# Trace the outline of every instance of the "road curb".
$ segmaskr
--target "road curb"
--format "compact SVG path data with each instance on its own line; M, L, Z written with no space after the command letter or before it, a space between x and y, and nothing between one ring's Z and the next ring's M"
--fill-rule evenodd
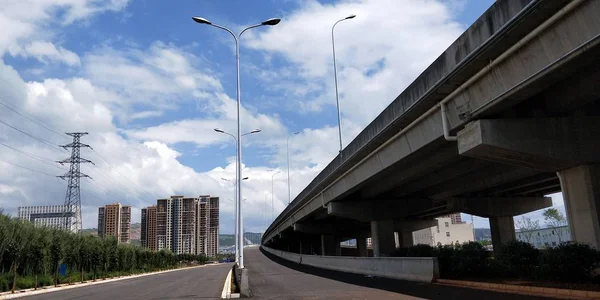
M11 299L35 295L48 293L93 285L135 278L165 273L185 270L195 268L199 268L216 264L205 264L203 265L180 268L154 272L139 274L107 279L98 279L95 281L92 280L70 284L61 284L57 287L53 286L49 286L41 287L36 290L32 289L28 289L15 291L15 293L7 292L0 293L0 299Z
M437 279L436 284L462 287L508 293L526 295L548 297L562 299L600 299L600 292L580 290L565 289L515 285L481 282L441 279Z

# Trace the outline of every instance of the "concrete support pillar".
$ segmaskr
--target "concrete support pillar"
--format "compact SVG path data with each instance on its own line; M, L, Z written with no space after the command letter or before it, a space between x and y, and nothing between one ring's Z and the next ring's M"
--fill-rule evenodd
M321 236L321 255L330 256L341 256L341 248L339 240L335 237L336 236L323 234Z
M558 172L564 199L568 223L570 228L572 240L578 242L587 244L597 249L600 249L600 163L593 165L584 165L575 167Z
M489 217L491 236L492 234L492 243L493 247L494 255L498 254L502 245L508 242L512 241L516 239L514 220L512 216L501 216L497 217Z
M388 256L391 252L395 250L394 227L394 220L386 220L384 221L371 221L371 232L373 252L373 256L376 257Z
M362 237L364 238L357 238L356 241L357 248L358 252L358 256L363 257L368 257L367 244L366 238Z
M398 247L408 247L413 246L414 242L413 239L413 231L403 230L398 232L397 233Z

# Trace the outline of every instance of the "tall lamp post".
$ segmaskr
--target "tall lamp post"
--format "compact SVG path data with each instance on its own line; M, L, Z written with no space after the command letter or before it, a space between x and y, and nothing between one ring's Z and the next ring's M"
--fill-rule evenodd
M236 183L238 188L236 190L237 194L235 199L237 206L235 220L237 220L238 225L236 227L238 233L239 233L242 225L240 221L241 211L241 137L250 134L261 132L261 129L256 129L244 134L240 134L240 122L239 118L240 102L239 66L239 49L238 38L228 29L212 24L204 18L193 17L194 21L203 24L208 24L216 27L225 29L234 36L236 43L237 73L237 125L238 129L237 134L237 138L233 135L218 128L215 128L214 131L231 136L236 141ZM237 260L239 268L243 268L243 247L238 246L243 244L243 240L237 233L236 237L237 242L238 240L237 253L238 258ZM256 25L253 27L262 26L260 25ZM243 32L251 27L245 29L240 34Z
M300 134L298 133L300 132L294 132L293 134L288 136L287 139L286 143L287 161L287 171L288 191L288 206L291 202L291 196L290 177L290 169L289 150L289 139L294 135Z
M334 23L332 27L332 39L333 59L334 69L335 89L336 101L338 117L338 121L339 141L340 147L339 151L341 154L342 148L343 150L342 141L342 136L341 115L339 101L338 86L337 73L336 62L335 49L334 30L336 25L340 22L346 20L352 19L357 16L353 14L343 19L341 19Z
M280 171L278 171L272 175L272 190L271 194L272 206L272 223L274 220L274 176L282 172Z
M241 145L240 107L241 103L240 72L239 40L242 34L246 31L250 29L262 26L272 26L277 25L280 21L279 17L266 20L260 23L245 28L237 35L228 28L212 23L207 19L196 16L192 18L195 22L212 26L229 32L233 37L235 41L236 55L237 90L236 88L237 100L237 178L238 221L238 232L242 232L240 230L243 226L243 221L241 218L242 213L241 200L241 163L242 160ZM244 268L243 259L243 246L243 237L238 234L240 242L239 249L239 259L238 264L239 268Z
M223 180L232 184L234 189L234 224L235 222L234 228L235 226L234 232L234 236L237 237L238 231L238 221L236 217L237 209L237 201L235 201L236 193L236 182L225 178L220 178ZM236 254L235 261L237 264L238 260L238 241L239 240L235 239L235 250ZM245 177L241 179L243 180L247 180L248 178L249 177Z

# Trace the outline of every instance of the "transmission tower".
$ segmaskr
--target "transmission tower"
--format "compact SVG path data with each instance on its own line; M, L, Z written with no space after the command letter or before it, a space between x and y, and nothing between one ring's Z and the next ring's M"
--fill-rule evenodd
M72 226L75 225L75 231L78 232L82 229L81 204L80 193L80 178L83 177L91 178L91 177L80 172L80 163L88 163L95 164L91 161L80 157L80 148L91 148L89 145L81 143L80 140L81 136L89 134L86 132L77 132L73 133L65 133L68 135L73 137L73 142L69 144L61 146L63 149L72 148L71 156L68 158L57 162L62 165L66 164L70 164L69 171L63 175L58 177L64 180L69 180L64 203L65 209L63 213L64 221L65 222L64 227L65 230L71 230Z

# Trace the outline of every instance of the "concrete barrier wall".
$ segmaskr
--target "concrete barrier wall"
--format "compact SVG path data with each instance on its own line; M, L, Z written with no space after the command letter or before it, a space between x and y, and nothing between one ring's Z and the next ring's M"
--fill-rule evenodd
M326 269L345 272L405 280L423 282L434 282L439 276L439 270L437 258L427 257L358 257L310 255L287 252L262 246L262 249L280 258L300 264Z

